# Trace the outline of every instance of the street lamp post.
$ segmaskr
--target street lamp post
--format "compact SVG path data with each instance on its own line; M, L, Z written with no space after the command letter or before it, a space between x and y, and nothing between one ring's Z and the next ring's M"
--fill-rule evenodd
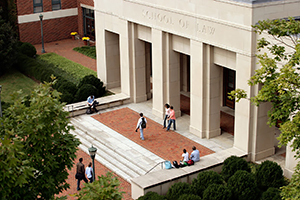
M0 85L0 117L2 117L2 108L1 103L2 105L1 100L1 95L2 85Z
M93 169L93 181L95 181L95 168L94 161L97 150L97 148L96 148L92 146L92 147L88 149L90 155L92 159Z
M42 46L42 51L40 52L45 53L44 44L43 29L43 24L42 19L43 21L43 16L41 13L39 16L41 24L41 32Z

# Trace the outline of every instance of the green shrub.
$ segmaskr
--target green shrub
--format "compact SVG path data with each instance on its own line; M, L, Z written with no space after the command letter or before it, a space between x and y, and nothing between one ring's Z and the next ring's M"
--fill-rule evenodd
M178 199L179 200L201 200L201 197L197 196L199 195L191 194L185 194L181 195Z
M64 82L58 87L58 91L60 91L62 93L68 92L69 93L72 95L75 95L77 91L77 89L76 85L72 83L67 81L68 82Z
M74 95L70 94L70 93L65 91L65 92L62 93L60 101L63 102L67 103L68 104L75 102L74 101Z
M258 167L255 174L256 179L258 187L262 190L265 191L270 187L278 188L284 185L285 181L284 180L282 168L276 163L271 161L266 161L262 162Z
M246 171L242 170L238 170L234 175L229 178L227 186L232 191L233 197L234 200L257 200L259 197L259 192L254 175Z
M33 57L35 56L37 52L35 47L31 44L27 42L25 42L21 44L18 49L20 53L21 53L28 56L29 57Z
M80 47L75 47L73 50L85 55L91 58L96 59L96 47L94 46L84 46Z
M177 200L181 195L186 194L191 194L191 188L190 184L183 182L179 182L174 184L168 189L167 194L167 196L166 194L167 199L172 200Z
M196 179L193 179L192 184L192 190L193 194L197 194L198 196L202 197L203 195L204 190L211 184L223 184L224 182L224 181L221 175L216 172L212 171L205 171L200 173L199 173Z
M251 169L249 165L245 159L236 156L233 156L229 157L224 161L221 174L223 175L225 181L227 182L230 177L235 174L236 171L240 170L244 170L248 172L251 172Z
M261 199L262 200L281 200L280 191L279 189L272 187L270 187L266 190L268 191L263 192Z
M86 84L90 84L96 87L98 91L97 95L94 96L99 97L100 97L104 95L105 93L105 87L103 86L103 82L98 78L93 75L89 75L85 76L85 77L81 79L80 83L78 84L78 88L79 88Z
M78 102L87 100L87 98L91 95L97 96L97 93L98 91L96 87L90 84L85 84L81 86L76 93L75 98L76 102Z
M203 199L208 200L231 200L232 198L232 193L230 189L226 186L218 184L210 184L207 188L203 193Z
M39 55L37 58L38 61L41 62L47 63L48 65L51 64L51 67L58 69L65 72L66 73L70 76L72 76L74 80L73 81L69 80L70 81L74 83L76 85L78 85L81 79L86 76L89 75L93 75L96 77L97 77L97 73L94 71L68 59L54 53L45 53L47 54Z
M158 194L154 192L150 191L151 192L147 192L144 196L139 197L138 200L165 200L165 197Z

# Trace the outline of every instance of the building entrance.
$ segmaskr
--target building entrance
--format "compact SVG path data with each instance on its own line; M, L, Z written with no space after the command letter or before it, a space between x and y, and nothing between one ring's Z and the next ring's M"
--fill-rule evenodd
M89 9L85 8L83 8L83 21L84 35L88 37L92 40L94 41L95 39L95 31L94 14L94 10Z
M226 106L232 109L236 108L235 107L235 100L233 100L229 99L229 97L228 93L229 93L234 90L235 90L235 85L236 75L235 71L232 70L227 68L223 68L223 102L223 106Z
M189 115L190 115L190 57L191 56L180 53L180 92L181 90L180 99L180 108L182 115L183 113Z

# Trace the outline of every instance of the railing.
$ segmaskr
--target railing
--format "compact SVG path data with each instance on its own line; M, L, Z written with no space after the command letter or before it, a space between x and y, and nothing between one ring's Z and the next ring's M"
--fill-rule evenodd
M148 171L144 174L146 175L147 174L160 164L161 164L161 169L163 169L163 163L167 160L163 161L162 161L158 163Z

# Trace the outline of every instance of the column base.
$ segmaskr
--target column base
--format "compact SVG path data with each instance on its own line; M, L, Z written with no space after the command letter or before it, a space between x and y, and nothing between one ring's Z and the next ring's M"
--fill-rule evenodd
M206 137L206 135L198 129L197 128L192 126L191 124L189 127L189 132L190 132L195 135L202 139Z
M138 103L142 102L147 101L147 95L146 94L144 95L138 96L134 98L133 96L133 99L134 103Z
M283 172L285 177L291 179L293 174L294 174L294 170L288 169L289 168L284 168Z
M158 117L161 117L162 118L162 122L164 117L164 112L161 111L154 108L152 108L152 114L153 114Z
M261 151L257 153L255 153L251 152L249 155L251 160L254 161L260 160L275 154L275 147L272 147L263 151Z

